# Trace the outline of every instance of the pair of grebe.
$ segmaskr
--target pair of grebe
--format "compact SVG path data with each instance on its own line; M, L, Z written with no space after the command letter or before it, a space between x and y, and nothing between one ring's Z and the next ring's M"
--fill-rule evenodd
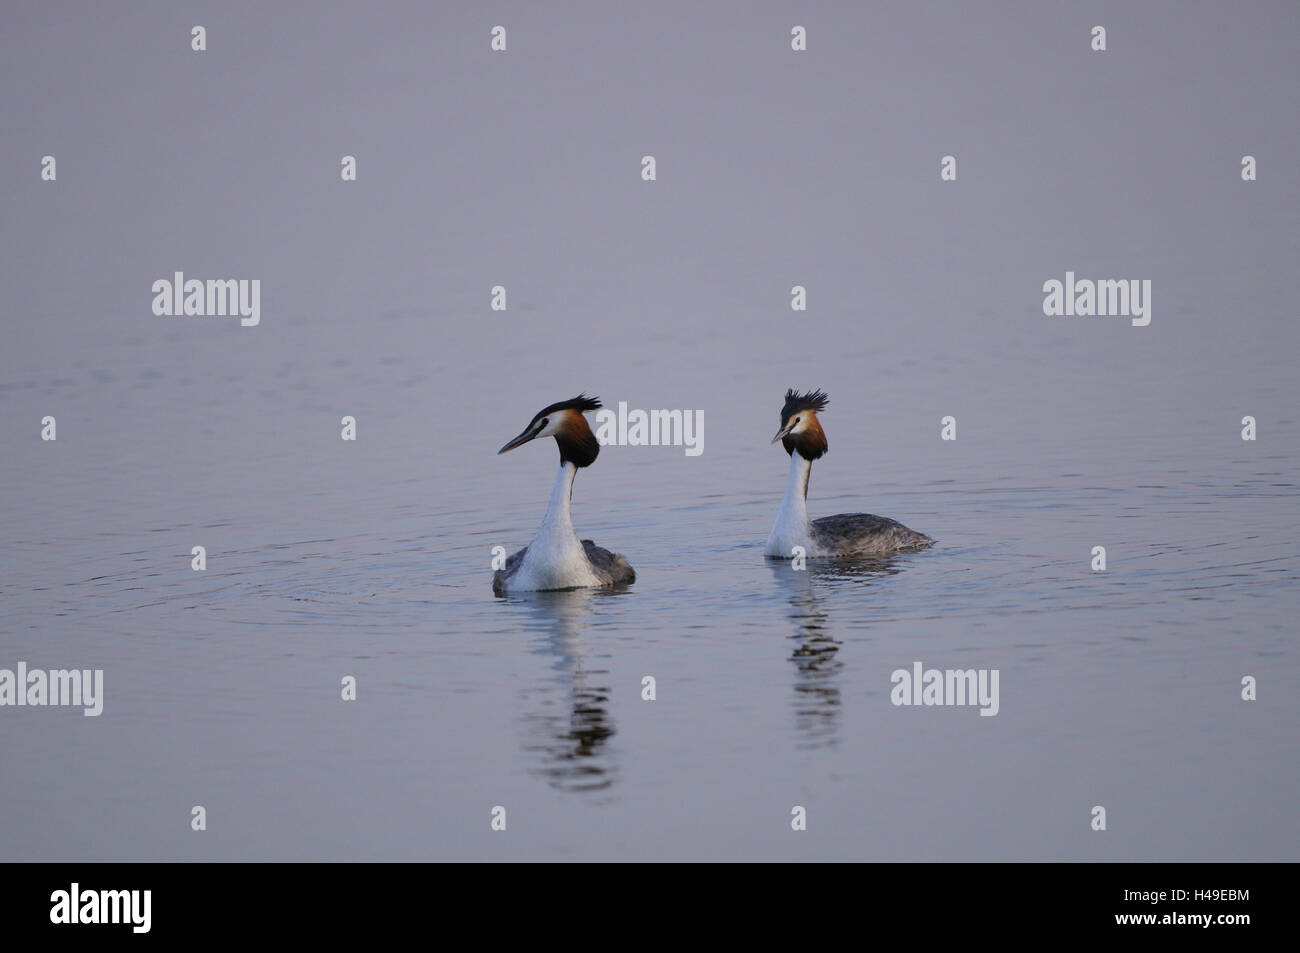
M505 568L495 572L492 585L496 593L584 588L609 588L635 582L635 571L623 556L595 545L591 540L578 540L571 519L572 488L578 470L591 465L599 455L599 444L583 414L601 408L599 399L582 396L550 405L537 413L525 429L498 451L504 453L540 437L554 436L560 452L560 467L543 522L531 543L508 558ZM842 514L809 521L806 502L811 465L828 451L827 439L818 417L828 404L828 396L819 390L801 394L789 389L781 413L781 426L771 443L781 442L791 461L785 496L764 550L767 557L789 559L799 554L809 558L859 557L877 558L919 551L931 546L934 540L891 519L862 513Z

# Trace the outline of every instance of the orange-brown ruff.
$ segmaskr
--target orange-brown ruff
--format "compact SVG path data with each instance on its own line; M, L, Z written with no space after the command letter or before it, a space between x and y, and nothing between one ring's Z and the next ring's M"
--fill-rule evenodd
M791 460L786 493L765 547L765 555L774 558L794 558L797 546L808 557L880 557L923 550L933 545L934 540L891 519L863 513L842 514L809 521L806 500L812 463L828 452L828 441L817 415L828 406L828 396L819 390L801 394L792 389L787 391L781 414L781 426L772 442L780 439Z

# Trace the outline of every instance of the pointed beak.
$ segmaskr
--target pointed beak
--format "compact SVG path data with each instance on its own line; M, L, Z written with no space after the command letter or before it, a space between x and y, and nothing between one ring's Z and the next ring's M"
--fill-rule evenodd
M539 428L527 429L503 446L498 452L499 455L516 448L534 439L540 430L540 426Z
M787 425L778 431L776 435L772 439L771 443L774 444L788 435L793 425Z

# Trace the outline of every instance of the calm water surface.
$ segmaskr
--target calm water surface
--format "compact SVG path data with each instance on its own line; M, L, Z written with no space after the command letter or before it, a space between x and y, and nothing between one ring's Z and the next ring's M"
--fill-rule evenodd
M463 406L438 381L456 357L432 357L432 368L381 344L349 346L350 322L317 322L309 352L283 359L276 349L305 329L267 329L270 347L217 380L192 374L186 334L112 343L107 333L60 379L15 374L6 396L30 417L44 406L62 409L57 443L18 442L5 520L4 657L105 669L105 715L90 720L71 710L9 709L3 722L4 856L113 859L456 858L1282 859L1295 855L1296 511L1293 458L1238 439L1231 423L1117 418L1090 436L1053 412L988 424L980 406L959 408L959 440L938 440L938 411L872 409L847 355L820 367L831 453L813 468L813 515L862 509L891 515L938 538L933 550L880 565L812 564L806 573L763 559L761 548L784 486L786 455L768 444L786 378L704 387L705 451L608 447L576 483L578 531L628 554L640 577L628 591L491 596L490 547L527 543L544 509L557 456L549 440L498 458L494 451L543 404L588 384L487 388ZM892 707L890 674L917 659L929 666L1000 669L1000 712ZM904 390L946 393L942 361ZM610 374L601 395L651 407L649 384L620 395ZM483 328L460 335L460 357L492 346ZM1088 830L1092 804L1111 811L1109 839ZM809 809L809 831L795 837L787 819L796 803ZM359 441L338 440L341 412L359 416ZM1238 700L1241 674L1260 678L1260 702ZM685 347L673 359L704 381L703 362ZM190 805L208 808L209 831L188 831ZM489 810L507 807L508 834L489 831ZM1107 546L1108 572L1090 572L1090 548ZM207 546L208 570L190 571L189 548ZM358 678L358 701L339 700L341 676ZM657 679L657 701L641 700L643 676ZM418 315L386 319L418 335Z

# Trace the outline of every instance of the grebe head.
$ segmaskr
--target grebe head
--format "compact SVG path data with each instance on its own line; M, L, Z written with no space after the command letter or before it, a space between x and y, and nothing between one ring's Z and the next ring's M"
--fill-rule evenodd
M829 398L824 392L817 390L801 394L790 388L786 394L785 403L780 414L781 426L771 443L781 441L788 454L792 454L797 450L802 457L810 461L815 460L828 451L828 443L818 419L818 413L826 408Z
M599 409L602 405L599 399L581 394L574 398L549 405L536 414L522 432L499 450L499 455L540 437L553 436L559 448L562 462L570 462L579 467L586 467L595 461L599 452L599 444L583 414L587 411Z

